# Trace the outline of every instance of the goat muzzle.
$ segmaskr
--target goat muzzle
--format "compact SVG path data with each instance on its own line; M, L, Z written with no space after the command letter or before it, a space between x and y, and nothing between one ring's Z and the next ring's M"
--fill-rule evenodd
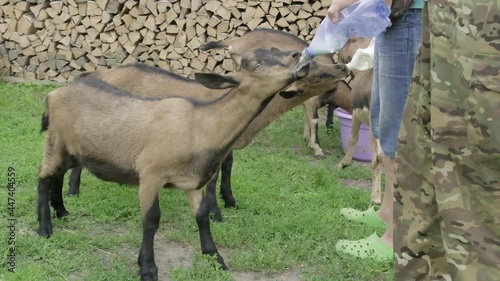
M297 68L296 66L293 72L294 77L298 80L299 79L303 78L308 75L310 67L310 65L311 64L307 63L302 66L301 66Z

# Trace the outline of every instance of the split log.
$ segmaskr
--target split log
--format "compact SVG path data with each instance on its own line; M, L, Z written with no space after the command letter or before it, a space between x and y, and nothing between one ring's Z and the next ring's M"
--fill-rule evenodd
M281 0L246 1L242 0L55 0L48 1L33 0L0 0L0 65L11 75L33 79L43 79L72 81L75 74L107 68L116 65L139 61L173 71L185 76L190 76L197 71L209 71L224 72L231 71L234 66L227 51L200 52L199 48L204 42L239 36L258 28L278 29L294 34L307 41L312 39L316 29L326 13L331 1Z

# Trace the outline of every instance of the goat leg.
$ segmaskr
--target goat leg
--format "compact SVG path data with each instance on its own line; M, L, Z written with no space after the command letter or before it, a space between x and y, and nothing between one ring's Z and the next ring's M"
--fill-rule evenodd
M209 215L210 213L208 200L201 189L187 190L186 193L191 209L191 210L195 215L199 233L202 253L203 255L207 255L214 256L220 266L222 270L227 270L227 266L226 266L222 257L218 252L212 237L210 226L210 219Z
M319 144L319 140L317 136L318 127L317 125L319 117L317 110L319 105L313 100L309 100L303 103L304 109L304 116L305 120L304 129L304 139L307 143L310 148L314 149L316 157L323 157L324 154Z
M158 196L157 193L151 206L147 209L147 204L150 199L150 194L140 189L140 194L141 208L143 212L143 238L138 260L138 264L140 268L139 274L141 278L141 281L158 281L158 270L154 258L154 236L158 228L161 215Z
M231 175L233 160L233 153L231 150L223 161L221 167L221 183L220 194L225 203L225 208L236 207L236 201L232 193L231 182Z
M53 175L45 178L39 178L38 189L38 219L39 225L38 234L41 236L49 237L53 234L53 229L51 221L49 202L49 196L51 186L54 184L54 181L57 181L57 177Z
M80 187L81 175L83 167L84 166L78 165L72 169L69 180L69 186L68 195L72 195L79 196L80 192Z
M341 161L337 166L340 168L343 168L352 164L352 157L353 151L359 139L359 133L360 127L362 123L357 117L358 111L354 110L352 117L351 128L351 137L345 154Z
M216 193L216 189L219 172L217 171L213 177L208 183L206 186L206 195L209 212L209 217L211 213L212 215L213 213L212 219L217 222L222 222L222 216L221 211L218 205L217 200Z
M310 121L308 120L312 119L312 114L310 114L311 109L310 108L311 106L307 101L303 103L304 117L304 129L303 138L306 143L309 144L309 141L311 132L310 125Z
M53 181L51 181L51 185L49 191L49 195L51 206L54 208L56 217L61 218L69 215L69 213L66 209L63 202L62 192L63 186L63 181L64 177L62 176L55 176Z
M317 157L323 157L324 153L320 145L318 135L318 128L319 116L318 111L316 108L313 112L313 116L310 120L311 124L309 126L311 131L310 132L309 146L314 149L316 158Z
M64 175L68 169L68 165L65 161L67 152L62 149L58 146L54 145L52 139L48 138L46 140L45 155L40 170L38 186L38 207L37 211L38 215L39 227L38 232L40 236L50 237L53 233L53 229L51 220L49 202L55 210L56 216L60 218L69 214L68 213L64 206L62 196L62 188L64 177Z
M327 133L330 134L330 133L333 128L333 121L335 106L332 104L328 104L327 107L327 112L326 123Z

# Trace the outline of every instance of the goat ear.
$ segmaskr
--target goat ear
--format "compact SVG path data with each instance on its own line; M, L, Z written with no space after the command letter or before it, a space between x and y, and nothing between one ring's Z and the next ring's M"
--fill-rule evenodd
M236 80L231 76L212 73L195 73L195 80L204 86L210 89L224 89L237 87L240 83L240 82Z
M291 90L287 91L280 91L279 94L282 98L286 99L290 99L295 97L301 94L297 91Z

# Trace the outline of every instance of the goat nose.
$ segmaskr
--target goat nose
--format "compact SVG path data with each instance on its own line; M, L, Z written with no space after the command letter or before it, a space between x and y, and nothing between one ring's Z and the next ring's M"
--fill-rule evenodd
M292 58L296 59L300 54L300 52L292 52L291 54Z

